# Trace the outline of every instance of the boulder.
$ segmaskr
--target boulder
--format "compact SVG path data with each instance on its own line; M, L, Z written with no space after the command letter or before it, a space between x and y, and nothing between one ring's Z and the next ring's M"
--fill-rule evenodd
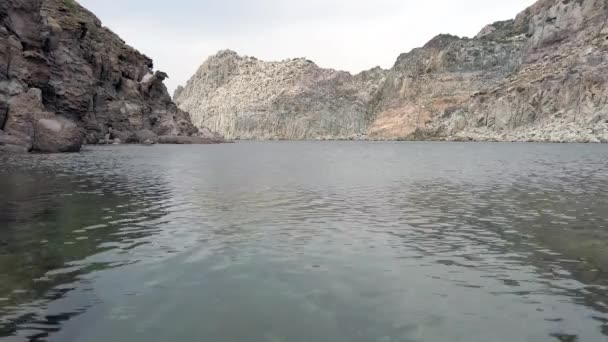
M115 144L118 140L119 143L130 143L135 141L135 135L133 132L125 131L113 130L110 134L110 140L112 140Z
M30 138L26 136L17 135L8 133L0 130L0 152L17 153L25 153L29 151L32 146L32 142Z
M149 130L143 129L145 130L140 130L135 132L135 142L138 143L142 143L147 144L148 142L152 144L153 144L157 143L159 139L157 135L153 132Z
M58 116L50 118L42 118L35 122L34 127L35 134L33 144L33 151L37 152L48 153L71 152L78 152L81 148L83 141L83 134L76 124L68 119Z

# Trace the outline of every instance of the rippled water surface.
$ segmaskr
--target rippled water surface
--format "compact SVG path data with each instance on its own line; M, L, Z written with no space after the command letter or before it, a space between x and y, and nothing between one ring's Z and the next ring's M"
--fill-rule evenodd
M124 146L89 148L77 155L0 156L0 341L104 342L109 341L343 342L446 341L608 341L608 146L586 145L326 142L254 142L211 146Z

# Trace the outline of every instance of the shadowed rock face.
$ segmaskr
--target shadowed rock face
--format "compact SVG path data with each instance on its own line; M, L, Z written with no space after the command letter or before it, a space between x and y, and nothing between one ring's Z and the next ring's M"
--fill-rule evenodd
M332 138L493 140L506 141L579 141L587 142L608 141L608 72L608 8L605 0L541 0L513 19L488 25L474 38L461 38L449 35L437 36L424 46L401 55L391 70L374 69L357 75L323 69L304 59L275 62L264 62L224 50L206 61L185 87L176 90L175 99L181 108L192 113L195 125L206 125L230 137L265 139L272 138L299 139Z
M94 143L111 139L126 142L138 142L138 132L145 131L149 140L157 136L197 136L200 132L191 122L188 114L178 108L172 101L163 83L167 75L161 72L152 73L153 61L126 44L119 37L103 26L95 16L72 0L2 0L0 4L0 151L24 151L54 152L77 151L83 142Z

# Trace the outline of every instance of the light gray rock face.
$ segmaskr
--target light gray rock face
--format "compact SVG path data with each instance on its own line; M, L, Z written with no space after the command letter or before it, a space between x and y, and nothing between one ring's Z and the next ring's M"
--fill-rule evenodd
M591 142L608 140L608 24L608 6L605 0L540 0L513 19L486 26L475 38L463 38L447 35L437 36L424 46L401 56L390 70L375 69L356 75L338 71L321 69L304 59L275 62L264 62L224 50L206 61L185 87L178 89L175 94L176 103L183 109L192 113L195 125L206 125L231 138L278 139L310 139L321 138L338 139L360 137L375 139L432 139L520 141L574 141Z
M279 62L265 62L249 57L242 57L231 51L221 51L203 64L185 88L177 88L174 101L183 109L190 112L194 123L199 126L206 126L215 131L220 132L228 138L257 139L310 139L324 137L346 137L364 132L372 113L369 105L384 77L382 72L371 72L353 77L348 73L318 68L313 62L303 59L296 59Z
M608 17L608 6L605 0L590 0L568 1L542 0L526 10L506 26L495 29L493 33L482 32L480 40L495 39L495 35L511 37L523 34L526 39L516 71L482 89L462 104L451 110L457 115L444 115L419 131L425 137L448 136L458 139L524 141L608 142L608 28L606 24ZM455 119L459 117L464 117L466 121L465 127L456 127Z
M103 26L96 17L73 0L1 0L0 8L0 151L17 151L62 152L77 151L83 142L94 143L105 141L105 137L114 135L123 142L136 142L138 131L145 130L152 133L147 135L147 139L158 140L158 136L199 136L199 131L191 122L189 115L174 105L163 83L167 75L161 72L153 72L152 60L126 44L119 37Z

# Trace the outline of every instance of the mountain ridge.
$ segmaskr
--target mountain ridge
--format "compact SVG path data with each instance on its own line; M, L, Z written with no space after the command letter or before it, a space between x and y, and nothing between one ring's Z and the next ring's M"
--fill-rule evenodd
M400 55L389 70L376 68L356 74L320 68L313 63L309 66L294 64L292 60L280 62L264 62L252 57L243 57L231 51L229 59L221 53L209 58L173 98L180 108L189 111L196 125L207 125L231 138L259 139L378 139L515 141L596 142L608 141L607 124L608 116L606 84L608 31L606 27L608 8L605 0L540 0L517 15L514 19L496 22L485 27L473 38L462 38L446 34L438 35L421 47ZM217 77L223 80L221 86L215 86ZM272 74L274 69L281 69L279 74ZM257 89L254 96L249 89Z

